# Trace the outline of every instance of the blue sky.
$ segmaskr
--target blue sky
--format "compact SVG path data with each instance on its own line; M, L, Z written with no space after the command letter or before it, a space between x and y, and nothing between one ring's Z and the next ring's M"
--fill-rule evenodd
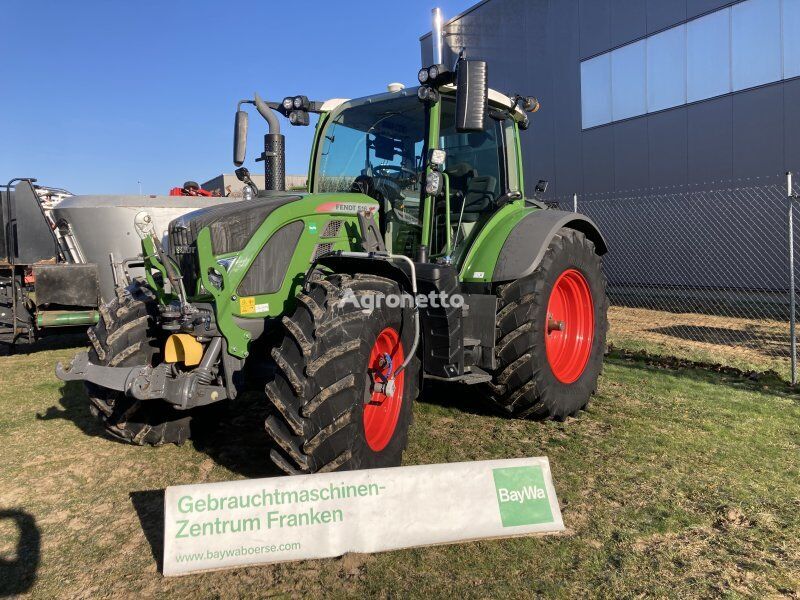
M232 125L236 102L257 92L271 100L302 93L314 99L361 96L382 91L390 81L414 84L420 61L418 36L430 29L430 9L439 5L448 19L475 3L469 0L360 0L312 3L257 1L242 3L215 1L144 1L132 2L4 0L0 56L0 182L19 176L37 177L42 184L64 187L76 193L137 193L139 180L145 193L165 193L188 178L203 182L222 172L231 172ZM282 128L287 137L287 173L305 173L314 128L293 128L282 118ZM267 125L254 113L251 119L247 166L254 172L262 172L262 163L254 163Z

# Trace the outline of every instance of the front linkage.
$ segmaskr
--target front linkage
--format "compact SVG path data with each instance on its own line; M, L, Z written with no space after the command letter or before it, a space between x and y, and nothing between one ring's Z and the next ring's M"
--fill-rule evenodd
M138 365L130 367L117 367L101 366L91 363L87 351L79 352L66 368L60 361L56 367L56 376L63 381L85 381L104 388L121 392L137 400L164 400L181 410L207 405L228 398L227 390L224 386L208 384L215 379L213 368L219 357L223 339L217 336L210 343L197 368L190 372L181 372L176 369L174 363L162 363L154 367L149 365Z

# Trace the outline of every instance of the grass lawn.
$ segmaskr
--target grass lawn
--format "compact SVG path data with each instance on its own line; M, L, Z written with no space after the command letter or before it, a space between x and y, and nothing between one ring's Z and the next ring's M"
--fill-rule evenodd
M166 579L159 574L154 554L161 551L162 490L168 485L270 475L261 428L263 416L256 398L238 403L214 438L200 444L152 449L126 446L105 438L89 414L81 385L63 386L53 375L54 361L72 356L72 348L0 358L0 594L16 589L37 597L156 596L272 596L499 597L541 594L559 596L800 596L800 399L783 387L771 388L700 370L675 371L614 357L608 358L599 390L588 411L564 423L520 422L485 413L478 399L458 388L431 387L417 406L406 464L548 455L567 528L567 535L471 543L251 568Z
M791 381L791 351L789 323L784 321L739 318L726 315L715 315L692 313L676 313L640 308L611 306L608 313L610 325L608 341L616 347L635 352L643 351L653 356L667 357L715 365L719 364L745 371L764 372L771 371L786 382Z

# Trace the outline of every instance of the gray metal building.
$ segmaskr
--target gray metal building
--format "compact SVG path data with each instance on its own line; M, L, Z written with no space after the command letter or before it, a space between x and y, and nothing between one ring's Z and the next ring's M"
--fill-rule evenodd
M549 197L696 184L777 175L800 165L800 0L485 0L449 21L444 28L451 62L463 47L469 56L489 60L489 84L500 91L538 96L543 106L523 138L527 186L541 179L550 181ZM430 64L430 34L421 37L423 64Z

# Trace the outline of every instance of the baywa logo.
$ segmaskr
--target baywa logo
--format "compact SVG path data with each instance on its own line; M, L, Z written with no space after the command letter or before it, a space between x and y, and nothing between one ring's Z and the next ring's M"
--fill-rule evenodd
M370 312L376 308L384 306L391 308L410 308L417 307L423 309L430 307L435 308L459 308L465 305L464 297L459 294L451 294L431 291L428 295L419 294L415 296L405 293L400 294L366 293L357 293L346 287L338 304L344 306L349 304L359 309Z
M553 521L552 512L541 466L522 466L497 469L493 469L493 474L500 514L503 527L548 523Z

